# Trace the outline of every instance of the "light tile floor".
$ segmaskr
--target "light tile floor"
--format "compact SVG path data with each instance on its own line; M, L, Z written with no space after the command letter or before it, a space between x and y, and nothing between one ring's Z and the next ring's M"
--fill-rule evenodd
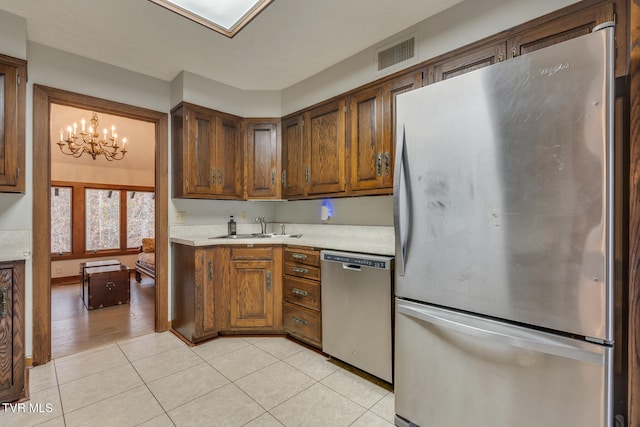
M13 406L0 413L0 425L8 427L39 426L257 426L354 426L359 427L392 426L394 419L394 395L384 388L335 365L319 354L284 338L274 337L224 337L190 348L169 332L142 336L56 359L46 365L30 369L30 399L23 407Z

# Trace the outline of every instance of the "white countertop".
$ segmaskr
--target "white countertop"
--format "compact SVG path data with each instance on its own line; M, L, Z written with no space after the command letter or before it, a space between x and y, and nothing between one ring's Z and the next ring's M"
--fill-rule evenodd
M0 230L0 261L10 261L25 260L31 256L31 242L29 230L23 229L25 230Z
M241 245L282 244L305 246L354 252L394 256L395 252L393 227L379 226L359 226L300 224L286 224L286 234L303 234L298 238L285 237L255 238L214 238L226 235L226 225L208 226L172 226L170 233L170 242L192 246ZM260 231L255 224L238 224L238 234L252 234ZM269 224L268 232L277 234L281 233L280 224Z

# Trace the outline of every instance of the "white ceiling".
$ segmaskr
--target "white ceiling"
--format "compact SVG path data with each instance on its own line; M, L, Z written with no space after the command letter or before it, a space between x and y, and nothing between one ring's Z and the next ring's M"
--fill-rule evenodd
M183 70L244 90L281 90L305 79L457 3L463 0L276 0L232 39L226 37L146 0L0 0L0 9L26 18L28 40L167 81L171 81Z

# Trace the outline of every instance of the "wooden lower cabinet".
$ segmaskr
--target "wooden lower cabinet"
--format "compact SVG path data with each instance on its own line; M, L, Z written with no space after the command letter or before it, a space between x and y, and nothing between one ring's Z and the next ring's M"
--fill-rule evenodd
M226 333L282 333L282 248L278 246L250 247L228 246L195 247L178 244L173 244L173 302L174 308L172 328L190 342L196 343Z
M320 255L319 250L312 248L289 246L284 248L283 305L283 318L284 329L292 336L299 340L318 348L322 348L321 313L321 284Z
M267 248L231 248L229 279L226 284L228 288L229 326L232 331L250 330L255 331L266 330L273 332L282 330L282 247L275 246Z
M222 263L224 253L223 248L215 247L195 247L177 244L173 244L173 300L174 314L172 322L172 328L186 339L194 343L216 336L219 331L216 316L217 291L216 286L222 275L217 266Z
M321 315L319 311L308 309L285 301L283 304L284 324L285 329L289 334L298 339L319 348L322 348L321 333Z
M12 262L0 262L0 402L5 403L13 402L25 396L25 332L24 315L25 261L14 261Z

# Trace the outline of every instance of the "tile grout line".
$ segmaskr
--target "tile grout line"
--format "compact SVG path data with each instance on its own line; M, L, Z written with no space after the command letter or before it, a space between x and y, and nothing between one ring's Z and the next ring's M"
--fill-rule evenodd
M64 408L64 404L62 398L62 394L60 388L60 384L58 376L57 367L55 363L55 358L53 361L53 366L56 379L56 386L58 390L58 398L59 398L62 415L62 420L64 425L66 426L66 418Z

